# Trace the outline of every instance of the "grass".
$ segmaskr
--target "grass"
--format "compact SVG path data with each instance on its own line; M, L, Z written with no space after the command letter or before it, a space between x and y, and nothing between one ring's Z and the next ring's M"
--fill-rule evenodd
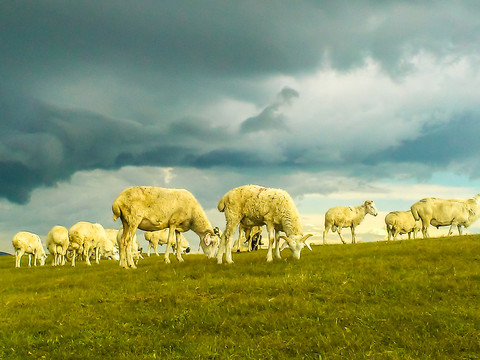
M137 270L123 270L112 260L88 267L82 262L76 267L51 268L49 259L45 267L15 269L13 256L0 256L0 359L7 359L245 359L367 359L480 359L480 235L450 238L340 245L317 246L312 253L305 249L299 261L293 261L287 249L283 253L284 259L267 265L264 252L234 254L234 265L219 265L201 255L188 255L184 263L163 264L162 258L150 257L140 262Z

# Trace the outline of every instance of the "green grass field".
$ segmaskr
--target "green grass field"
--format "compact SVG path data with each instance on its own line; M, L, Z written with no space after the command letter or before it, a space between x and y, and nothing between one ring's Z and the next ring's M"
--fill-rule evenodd
M480 359L480 235L450 238L341 245L316 246L311 253L305 248L299 261L293 261L287 248L283 253L284 259L267 264L265 258L266 252L234 254L235 265L219 265L201 255L186 255L184 263L164 264L161 257L150 257L140 262L137 270L122 270L116 262L106 260L88 267L82 262L76 267L51 268L51 258L44 267L15 269L13 256L0 256L0 359L281 359L285 358L314 359Z

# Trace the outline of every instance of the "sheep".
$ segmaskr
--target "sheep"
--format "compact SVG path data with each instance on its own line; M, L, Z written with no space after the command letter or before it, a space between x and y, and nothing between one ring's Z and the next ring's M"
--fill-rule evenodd
M147 252L147 255L150 256L150 249L153 249L156 255L159 256L157 248L158 245L162 245L167 244L168 240L168 229L161 230L152 232L146 231L144 234L145 239L149 244ZM179 250L181 253L184 251L188 254L190 251L189 243L182 233L176 232L176 236L180 236L180 242L179 240L180 246ZM172 248L174 246L172 243Z
M367 213L377 217L378 212L373 201L367 200L362 205L345 207L346 206L339 206L330 208L325 215L325 228L323 234L323 244L326 245L326 237L328 230L337 231L342 243L346 244L341 234L342 227L343 228L351 227L352 243L356 243L355 231L355 227L359 225L363 220Z
M37 266L37 259L42 267L45 264L46 254L42 244L39 236L33 233L24 231L20 231L13 236L12 242L15 252L16 261L15 263L15 267L21 267L21 258L24 254L28 254L29 258L29 262L28 266L31 267L31 263L32 255L34 256L34 266Z
M143 258L142 253L142 249L138 241L137 236L138 235L134 234L132 241L129 245L130 246L130 250L132 254L132 258L134 262L135 265L138 265L139 260ZM117 247L120 244L123 232L123 226L117 231L117 235L116 239Z
M295 259L299 259L302 250L305 245L311 250L310 245L304 241L312 235L303 235L302 227L297 209L291 197L285 190L272 188L268 188L256 185L245 185L233 189L227 192L218 203L217 207L220 212L224 212L226 220L226 226L217 255L217 263L221 264L225 253L226 263L233 263L232 256L232 235L240 223L248 227L266 225L269 241L266 262L273 262L272 249L275 240L275 257L281 259L279 244L280 237L286 240L292 252ZM284 232L287 236L280 236L279 232Z
M240 248L242 233L245 233L244 237L245 241L243 242L248 242L247 249L249 252L253 250L254 244L258 247L259 237L261 238L262 227L257 226L249 227L246 226L241 223L239 225L239 235L237 239L233 244L232 251L240 252ZM255 242L253 242L255 238Z
M96 255L95 257L96 263L99 263L99 257L96 249L98 244L106 241L107 236L102 225L95 223L80 221L73 225L68 232L70 241L69 250L73 251L72 266L75 266L75 260L77 255L81 254L85 257L87 265L91 265L90 258L94 250Z
M69 244L68 229L63 226L56 225L48 232L46 240L46 244L47 248L53 257L52 262L52 266L65 265L66 259L66 255Z
M169 228L169 237L164 257L165 263L170 263L169 256L169 251L175 235L175 231L184 232L190 230L194 231L200 238L200 243L205 254L210 258L214 257L219 240L212 227L202 207L195 197L188 191L184 189L171 189L147 186L138 186L128 188L121 192L112 204L113 219L121 218L124 230L120 245L120 265L124 268L135 267L129 245L137 228L146 231L154 231ZM177 261L183 261L181 253L177 251ZM177 248L179 247L177 236Z
M397 234L408 234L408 238L411 239L412 233L414 240L417 232L421 229L420 222L416 221L413 216L411 211L394 211L389 213L385 216L385 220L389 242L393 236L393 240L396 240Z
M117 240L118 229L105 228L106 238L107 241L96 244L99 246L95 249L98 249L98 257L101 258L102 256L108 259L119 260L119 251L118 247Z
M480 217L480 194L468 199L450 199L428 198L423 199L415 203L411 207L411 211L414 218L422 221L422 233L424 238L428 238L428 226L432 225L436 227L445 226L449 226L448 237L452 234L454 226L457 226L459 236L462 232L461 226L467 228Z

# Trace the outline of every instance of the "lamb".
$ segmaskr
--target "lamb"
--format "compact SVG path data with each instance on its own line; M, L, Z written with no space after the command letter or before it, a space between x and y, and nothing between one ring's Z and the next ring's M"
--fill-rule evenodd
M15 251L15 255L16 259L15 267L21 267L21 258L24 254L28 254L29 258L29 262L28 266L31 267L31 263L32 255L34 256L34 266L37 266L37 259L42 267L45 264L46 254L42 244L39 236L33 233L24 231L20 231L13 236L12 243Z
M94 249L96 255L95 257L96 263L99 263L99 257L96 249L98 244L109 240L106 240L107 236L102 225L95 223L80 221L73 225L69 230L69 240L70 238L69 250L73 251L72 266L75 266L75 260L78 255L81 254L85 257L87 265L91 265L90 258Z
M422 220L422 231L424 239L428 237L428 226L432 225L436 227L445 226L450 226L448 236L452 234L454 226L457 226L459 235L462 235L462 226L467 228L480 217L480 194L477 195L470 199L450 199L428 198L423 199L415 203L411 207L411 211L415 220Z
M170 263L169 256L169 251L175 235L175 231L184 232L190 230L194 231L200 238L200 244L205 254L210 258L214 257L219 241L202 207L195 197L188 191L184 189L171 189L147 186L138 186L128 188L121 192L112 205L113 219L121 218L124 230L120 245L120 266L126 268L130 267L135 268L130 247L131 242L137 228L146 231L154 231L169 228L169 236L164 259L166 263ZM177 261L183 261L181 253L177 251ZM178 240L177 236L177 248L179 248Z
M262 227L257 226L249 227L246 226L241 223L239 225L239 235L237 239L233 245L233 251L240 252L240 245L243 232L244 234L245 242L248 242L247 248L249 252L253 250L254 246L258 247L259 238L261 238ZM254 242L255 239L255 244Z
M356 243L355 229L363 220L367 213L377 217L378 212L373 201L367 200L362 205L345 207L346 206L339 206L330 208L325 215L325 228L323 234L323 244L326 245L326 237L328 230L337 231L342 243L346 244L341 234L342 227L343 228L351 227L352 243Z
M46 244L47 248L53 257L52 262L52 266L65 265L67 251L69 244L68 229L63 226L56 225L48 232L46 240Z
M279 244L280 237L286 240L292 252L295 259L299 259L302 250L305 245L311 250L310 245L304 241L312 235L310 234L304 236L298 212L293 200L287 192L281 189L269 188L256 185L245 185L233 189L226 193L218 203L218 210L225 213L226 222L226 226L220 247L217 256L217 263L221 264L225 252L225 258L227 263L233 263L232 256L232 236L237 227L240 223L245 226L249 227L266 225L269 241L266 262L273 262L272 249L275 240L275 257L281 259ZM279 232L284 232L287 236L280 236Z
M390 241L392 237L395 241L398 234L408 234L408 238L411 239L412 233L414 240L417 232L421 229L420 222L416 221L413 216L411 211L394 211L387 214L385 218L386 228L387 228L388 240Z
M168 229L161 230L152 232L146 231L144 234L145 239L149 244L147 252L147 255L150 256L150 249L153 249L156 255L159 256L157 248L158 245L162 245L167 244L168 240ZM190 251L189 243L182 233L176 232L176 236L180 236L180 242L179 240L180 246L179 250L181 253L184 251L188 254Z

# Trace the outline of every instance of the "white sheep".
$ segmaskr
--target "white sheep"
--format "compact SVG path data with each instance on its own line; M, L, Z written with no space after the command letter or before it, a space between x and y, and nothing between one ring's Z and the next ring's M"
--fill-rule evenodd
M224 252L227 263L233 263L232 256L232 236L240 222L247 227L266 225L269 241L266 261L269 262L273 261L272 251L275 240L275 256L281 259L279 244L280 232L284 232L287 236L280 236L286 240L293 254L294 258L299 259L302 250L305 245L311 250L310 245L304 241L312 235L303 235L302 227L297 209L292 199L288 193L281 189L268 188L255 185L245 185L233 189L226 193L218 203L218 210L225 213L226 222L226 226L217 255L217 262L221 265Z
M175 231L184 232L190 230L194 231L200 238L200 244L205 254L209 257L214 257L219 240L214 231L202 207L195 197L189 191L182 189L168 189L159 187L141 186L127 188L121 192L112 205L113 219L121 218L124 230L120 245L120 266L125 268L130 267L135 268L129 244L132 240L137 228L146 231L154 231L169 228L169 237L164 258L166 263L170 263L169 256L170 245L174 242ZM177 261L183 261L181 253L177 252Z
M323 234L323 244L326 244L326 237L329 230L337 231L342 243L346 244L341 234L342 227L343 228L351 227L352 243L356 243L355 229L363 220L367 213L377 217L378 212L373 201L367 200L362 205L345 207L346 206L339 206L330 208L325 215L325 228Z
M480 194L478 194L470 199L450 199L428 198L423 199L415 203L411 207L411 211L415 220L422 220L422 231L424 239L428 237L428 226L432 225L436 227L445 226L450 226L448 236L452 234L454 226L457 226L459 235L462 235L462 226L467 228L480 217Z
M39 236L33 233L24 231L20 231L13 236L12 243L15 251L15 255L16 259L15 267L21 267L21 258L24 254L28 254L29 258L29 262L28 267L32 266L31 265L32 254L34 258L34 266L37 266L37 259L43 267L44 263L45 265L46 254L42 244Z
M168 240L169 229L162 229L164 230L155 231L151 232L147 231L144 234L145 239L149 244L147 252L147 255L150 256L150 250L153 249L156 255L159 256L157 247L159 245L163 245L167 244ZM179 251L182 253L184 252L189 253L190 249L188 241L182 233L176 232L176 236L180 237L179 243L180 245ZM172 243L172 248L174 246ZM176 251L176 249L173 250Z
M82 253L85 258L87 265L91 265L90 258L94 250L96 255L95 257L96 263L100 262L96 252L97 244L107 241L107 236L102 225L95 223L80 221L73 225L69 230L69 237L70 241L68 250L73 251L72 266L75 266L75 258Z
M65 265L67 251L69 244L68 229L63 226L55 225L48 233L46 239L46 244L47 248L53 257L52 262L52 266Z
M411 235L415 239L417 233L421 228L420 222L416 221L413 216L411 211L394 211L389 213L385 216L385 220L389 242L393 238L395 241L398 234L408 234L408 238L411 239Z

